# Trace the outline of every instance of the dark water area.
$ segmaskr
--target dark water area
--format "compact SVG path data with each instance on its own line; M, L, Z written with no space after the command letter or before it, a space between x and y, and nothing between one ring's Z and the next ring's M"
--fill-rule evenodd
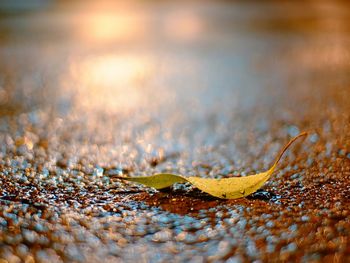
M46 1L0 1L0 262L94 262L102 260L109 262L348 262L350 257L350 5L345 1L238 1L172 2ZM187 184L177 184L163 192L115 179L114 175L143 176L163 172L212 178L243 176L266 171L287 140L303 131L309 131L309 136L291 147L268 182L257 192L247 198L227 200L216 199Z

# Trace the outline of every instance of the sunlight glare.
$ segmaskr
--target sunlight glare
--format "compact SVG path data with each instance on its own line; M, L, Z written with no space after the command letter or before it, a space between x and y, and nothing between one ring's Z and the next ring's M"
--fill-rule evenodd
M72 65L72 74L79 84L79 91L81 104L85 107L92 108L107 107L111 110L129 109L137 106L138 102L142 97L143 90L148 80L152 75L152 63L147 57L126 55L104 55L106 56L92 57L85 59L77 65Z

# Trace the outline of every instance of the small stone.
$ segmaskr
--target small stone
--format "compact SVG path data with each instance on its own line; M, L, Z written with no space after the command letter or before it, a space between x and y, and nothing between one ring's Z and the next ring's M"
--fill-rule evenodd
M301 221L304 222L308 222L310 218L308 218L310 217L305 215L301 217Z

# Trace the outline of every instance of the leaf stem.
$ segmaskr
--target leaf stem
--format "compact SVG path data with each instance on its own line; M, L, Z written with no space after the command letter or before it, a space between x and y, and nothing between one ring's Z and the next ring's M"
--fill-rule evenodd
M289 148L291 144L299 138L305 136L309 135L308 134L307 132L303 132L301 133L290 140L281 151L278 156L272 167L275 167L278 163L287 149Z

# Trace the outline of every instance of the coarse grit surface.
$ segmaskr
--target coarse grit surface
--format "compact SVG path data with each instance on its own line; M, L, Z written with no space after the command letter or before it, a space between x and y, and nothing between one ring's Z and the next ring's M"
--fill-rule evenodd
M280 2L156 2L122 3L94 2L46 2L34 1L30 4L4 1L0 9L0 162L0 262L99 262L186 262L291 262L350 262L350 6L345 2L330 1ZM288 140L302 131L309 131L308 137L295 143L288 151L273 175L260 191L248 197L235 200L215 199L186 184L180 184L161 192L135 184L113 179L114 175L143 176L163 172L212 178L243 176L265 171Z

